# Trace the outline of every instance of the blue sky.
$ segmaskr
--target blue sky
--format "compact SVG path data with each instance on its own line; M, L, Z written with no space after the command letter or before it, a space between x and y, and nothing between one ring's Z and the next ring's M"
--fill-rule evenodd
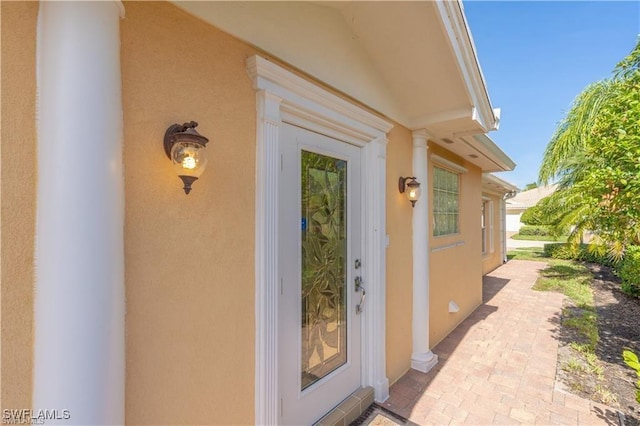
M528 183L537 181L538 171L544 150L558 123L570 107L572 100L590 83L610 76L612 69L635 45L640 29L640 2L588 1L557 2L553 1L494 1L464 0L464 9L474 40L493 106L502 109L500 129L489 134L518 165L513 172L501 173L497 175L523 188Z

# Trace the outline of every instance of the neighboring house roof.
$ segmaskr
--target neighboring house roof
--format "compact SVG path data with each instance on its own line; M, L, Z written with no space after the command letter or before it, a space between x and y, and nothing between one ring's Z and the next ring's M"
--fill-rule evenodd
M503 194L514 193L518 190L517 186L498 177L490 173L483 173L482 177L482 181L483 189Z
M507 211L512 210L521 210L526 209L535 205L542 199L554 193L558 187L555 183L554 185L544 186L521 192L506 202L506 207Z
M487 137L485 133L498 129L501 112L492 106L461 1L379 2L219 2L201 1L185 2L173 0L175 5L232 35L251 44L287 64L396 121L411 130L426 129L431 140L486 171L513 170L514 162Z

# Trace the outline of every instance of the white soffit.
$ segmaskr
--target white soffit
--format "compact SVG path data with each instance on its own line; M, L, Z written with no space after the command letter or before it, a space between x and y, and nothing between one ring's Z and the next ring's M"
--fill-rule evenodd
M482 183L484 188L500 193L506 193L513 192L518 190L517 186L494 175L490 173L483 173L482 178Z
M468 135L443 139L431 138L434 143L456 154L465 160L470 162L480 167L484 173L485 172L512 171L516 165L498 146L493 140L486 135L482 134L479 135Z
M411 129L426 128L434 135L451 135L459 131L483 133L493 129L495 121L461 8L457 1L375 2L243 2L173 1L178 7L288 63ZM428 126L435 126L438 130L432 131Z
M230 34L258 48L350 96L368 106L400 122L406 122L407 118L375 64L345 21L340 11L324 3L302 2L190 1L172 1L175 5Z

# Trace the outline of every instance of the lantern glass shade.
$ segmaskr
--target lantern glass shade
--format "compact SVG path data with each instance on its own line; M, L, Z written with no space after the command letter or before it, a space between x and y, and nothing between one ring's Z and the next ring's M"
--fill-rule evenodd
M186 176L198 178L202 174L206 167L208 161L205 146L191 141L184 141L178 140L171 149L171 153L170 157L175 170L179 176Z
M405 192L407 197L412 203L413 205L419 199L420 195L420 184L414 180L407 183L406 186Z

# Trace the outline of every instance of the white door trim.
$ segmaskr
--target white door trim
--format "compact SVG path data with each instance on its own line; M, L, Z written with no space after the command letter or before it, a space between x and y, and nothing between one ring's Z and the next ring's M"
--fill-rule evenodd
M281 123L286 122L362 147L364 151L362 170L363 185L362 198L363 277L367 290L369 307L362 314L362 385L374 387L376 400L380 402L387 398L389 385L386 375L385 344L385 299L386 249L385 184L387 134L394 125L275 64L259 56L255 55L247 59L247 71L252 79L257 98L256 160L255 319L256 328L255 381L255 423L265 425L278 424L278 296L278 175L279 167L278 146Z

